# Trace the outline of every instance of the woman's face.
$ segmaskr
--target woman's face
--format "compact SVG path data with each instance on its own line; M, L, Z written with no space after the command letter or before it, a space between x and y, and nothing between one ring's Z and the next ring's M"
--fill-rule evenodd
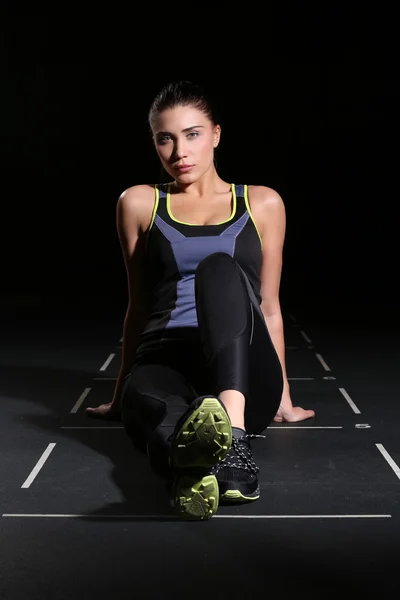
M152 129L155 147L162 164L165 169L173 178L182 183L187 184L192 183L205 173L213 164L214 150L219 143L220 135L220 125L215 126L201 110L190 106L178 106L165 110L156 117L152 123Z

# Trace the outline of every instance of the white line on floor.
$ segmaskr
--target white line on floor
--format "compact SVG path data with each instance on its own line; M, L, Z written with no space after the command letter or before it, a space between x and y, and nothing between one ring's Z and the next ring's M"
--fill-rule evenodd
M339 388L339 390L349 404L353 411L357 414L361 414L361 412L355 404L349 395L344 388Z
M285 426L268 426L268 429L288 430L289 429L343 429L343 426L291 426L289 423ZM118 429L122 430L125 427L115 426L62 426L61 429L73 429L73 430L77 429L81 430L106 429Z
M313 377L288 377L289 382L290 381L308 381L316 379ZM118 379L114 377L113 378L101 377L100 377L93 377L92 380L97 381L115 381Z
M60 518L105 519L137 519L146 520L150 519L165 520L181 520L176 515L155 515L113 514L103 515L105 514L20 514L4 513L1 517L16 518ZM392 514L318 514L316 515L214 515L211 519L341 519L364 518L391 518Z
M385 449L382 444L376 444L376 446L391 467L398 478L400 479L400 468L391 457L387 451Z
M319 519L324 518L328 519L339 518L337 519L346 518L389 518L392 516L388 514L359 514L361 515L353 514L339 514L335 515L325 514L321 514L319 515L214 515L213 519L214 518L234 518L257 519Z
M331 371L331 370L324 360L320 354L316 354L317 359L318 359L326 371Z
M105 362L100 369L100 371L104 371L108 366L112 360L115 356L115 354L110 354L106 361Z
M72 407L71 413L76 413L84 400L88 394L90 392L91 388L86 388L77 401L73 408Z
M50 443L45 451L32 471L29 476L20 488L29 488L31 484L34 480L50 454L57 443Z
M280 429L284 430L295 429L341 429L344 427L340 426L292 426L288 424L284 426L268 426L268 429Z
M312 343L312 341L306 334L303 330L300 330L300 332L303 337L308 343Z

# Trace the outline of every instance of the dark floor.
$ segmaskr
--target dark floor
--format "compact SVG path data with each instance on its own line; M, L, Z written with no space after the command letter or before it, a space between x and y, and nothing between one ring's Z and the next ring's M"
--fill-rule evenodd
M274 424L267 429L265 439L256 439L252 447L261 469L262 498L256 503L240 507L221 507L213 519L204 523L180 522L174 518L161 484L150 471L144 457L137 455L119 422L105 423L85 418L84 407L110 401L120 361L123 312L104 309L30 308L2 311L0 352L1 396L0 487L1 491L0 596L1 600L199 598L216 597L223 599L266 597L273 591L280 598L353 598L355 594L377 598L398 598L397 569L400 552L400 437L396 431L400 421L399 330L394 310L377 313L374 308L354 306L346 313L322 301L313 305L284 307L287 367L294 404L316 410L316 418L296 425Z

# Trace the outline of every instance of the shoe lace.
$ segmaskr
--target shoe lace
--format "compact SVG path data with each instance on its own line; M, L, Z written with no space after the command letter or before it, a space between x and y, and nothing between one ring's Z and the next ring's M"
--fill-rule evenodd
M257 438L266 438L262 435L250 434L246 434L237 438L232 438L232 445L227 455L216 465L211 469L211 474L215 475L223 468L227 467L234 468L243 469L251 473L257 474L259 472L259 468L254 461L251 449L247 440Z

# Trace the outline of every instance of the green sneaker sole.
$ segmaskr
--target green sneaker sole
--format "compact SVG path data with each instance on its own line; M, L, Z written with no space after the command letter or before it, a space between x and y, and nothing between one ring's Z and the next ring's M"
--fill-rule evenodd
M221 494L220 498L220 502L230 503L228 502L236 503L243 502L248 502L256 500L260 498L260 490L256 491L253 495L246 495L242 493L238 490L228 490L222 494Z
M229 416L216 398L204 398L198 408L194 410L180 428L172 442L170 454L172 466L176 468L201 467L208 469L215 465L227 455L232 443L232 431Z
M174 490L174 503L175 511L182 520L208 520L214 515L218 508L219 500L219 493L217 479L212 475L207 475L200 479L194 477L186 476L177 479Z

